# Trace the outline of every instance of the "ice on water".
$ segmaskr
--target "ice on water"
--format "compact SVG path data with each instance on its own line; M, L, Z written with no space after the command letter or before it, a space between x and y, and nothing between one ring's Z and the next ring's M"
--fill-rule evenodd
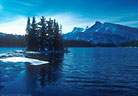
M19 62L27 62L33 64L31 65L36 65L47 64L49 62L40 60L37 59L33 59L24 57L7 57L9 58L4 58L0 59L0 61L7 62L16 62L14 63Z

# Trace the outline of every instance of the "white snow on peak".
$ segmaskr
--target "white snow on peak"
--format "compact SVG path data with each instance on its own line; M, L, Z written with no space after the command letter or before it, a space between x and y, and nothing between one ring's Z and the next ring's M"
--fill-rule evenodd
M84 28L76 27L75 26L72 32L73 33L83 32L84 30Z
M115 32L117 30L114 26L114 28L112 28L112 31Z
M109 28L110 27L106 27L105 31L107 31Z
M103 26L102 24L100 28L99 26L99 28L94 31L97 32L102 28L103 28Z
M47 61L43 61L41 60L28 58L22 57L10 57L8 58L4 58L0 59L0 61L7 62L15 62L13 63L22 62L27 62L32 64L30 65L38 65L47 64L48 62Z

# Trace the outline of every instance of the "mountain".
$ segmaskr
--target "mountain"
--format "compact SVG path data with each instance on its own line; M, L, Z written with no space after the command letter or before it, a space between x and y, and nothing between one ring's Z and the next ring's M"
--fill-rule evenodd
M70 32L66 34L63 34L63 38L66 40L75 40L76 37L78 33L83 32L85 29L84 28L74 27L74 29Z
M63 34L63 38L66 40L77 40L90 41L92 44L107 43L119 44L124 42L135 41L133 40L138 40L138 28L134 28L130 27L117 24L109 23L108 22L102 23L98 21L96 21L95 24L86 30L85 31L83 30L84 31L79 30L74 32L74 29L73 31L66 34ZM73 28L76 29L76 28L77 27Z

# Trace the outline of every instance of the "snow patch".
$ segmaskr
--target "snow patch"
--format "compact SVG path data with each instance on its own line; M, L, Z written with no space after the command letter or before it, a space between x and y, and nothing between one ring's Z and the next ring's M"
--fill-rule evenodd
M43 61L41 60L28 58L22 57L8 57L10 58L6 58L0 59L0 61L7 62L15 62L13 63L22 62L27 62L32 64L30 65L38 65L47 64L48 62L47 61Z
M0 54L0 57L7 55L4 53L2 54Z
M117 29L116 28L112 28L113 33L116 33Z
M41 54L41 52L31 51L25 51L25 53L30 54Z
M97 32L103 28L103 25L100 25L102 26L97 29L95 29L95 32Z
M110 27L106 27L105 31L107 31L109 28Z
M24 53L24 50L15 50L17 51L13 51L16 53Z

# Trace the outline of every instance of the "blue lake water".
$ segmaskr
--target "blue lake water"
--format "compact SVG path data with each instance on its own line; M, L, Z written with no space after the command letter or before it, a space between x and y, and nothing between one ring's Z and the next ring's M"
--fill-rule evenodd
M25 48L16 48L12 47L14 48L1 47L0 48L0 54L12 52L17 50L21 50Z
M44 65L36 66L32 66L27 63L19 62L20 63L8 62L4 62L0 61L0 92L2 95L15 94L15 96L19 94L25 96L138 96L138 48L69 48L70 53L60 54L54 54L56 55L51 54L45 57L42 57L38 59L40 59L49 61L49 63ZM0 54L1 54L14 51L15 50L22 49L24 48L0 48ZM34 56L34 57L38 58L39 56Z

